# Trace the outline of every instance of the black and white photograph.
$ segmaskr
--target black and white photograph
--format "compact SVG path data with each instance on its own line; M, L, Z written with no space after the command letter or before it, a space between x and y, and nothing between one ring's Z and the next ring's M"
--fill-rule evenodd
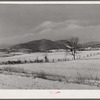
M14 89L19 90L25 89L23 90L49 90L53 89L58 90L99 90L100 88L100 4L0 4L0 89L6 89L10 90ZM60 91L56 92L60 94ZM51 94L53 93L51 90Z

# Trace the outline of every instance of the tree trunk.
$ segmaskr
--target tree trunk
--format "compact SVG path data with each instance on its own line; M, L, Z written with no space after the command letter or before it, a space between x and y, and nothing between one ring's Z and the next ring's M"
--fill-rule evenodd
M73 55L75 61L75 50L74 48L74 52Z
M75 55L73 55L74 59L75 61Z

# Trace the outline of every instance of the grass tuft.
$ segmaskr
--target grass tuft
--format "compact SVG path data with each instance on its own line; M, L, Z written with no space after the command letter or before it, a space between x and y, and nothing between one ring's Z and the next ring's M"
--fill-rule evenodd
M18 68L10 67L2 67L1 69L0 67L0 71L5 71L10 72L23 73L27 73L27 71L22 68Z

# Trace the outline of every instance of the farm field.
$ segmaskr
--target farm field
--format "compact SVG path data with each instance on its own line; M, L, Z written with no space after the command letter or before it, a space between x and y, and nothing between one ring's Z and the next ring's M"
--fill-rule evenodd
M13 65L0 65L0 88L11 89L50 89L100 89L100 72L99 74L100 68L100 54L96 54L100 52L100 51L85 51L78 53L77 56L81 55L81 57L80 59L72 60L72 59L70 55L66 56L70 58L70 60L68 61L63 61L57 62L57 59L61 57L62 58L64 58L65 52L57 53L58 52L48 54L48 58L52 60L52 59L56 59L56 62L38 63L17 64ZM27 60L32 59L30 60L35 59L36 55L42 58L44 57L44 55L39 53L35 53L31 54L23 54L10 57L2 57L1 59L11 60L15 60L19 59L21 60L25 59ZM92 55L90 56L86 57L88 56L86 55Z
M16 4L14 3L8 4L4 3L0 5L0 62L0 90L5 89L13 89L18 90L23 89L33 89L33 92L36 88L37 90L48 89L52 89L69 90L73 89L80 90L86 90L93 89L100 90L100 12L100 5L96 5L97 1L96 3L91 5L88 2L84 4L77 3L69 4L69 2L65 4L56 2L57 3L32 3L31 5L28 3L20 3ZM79 92L82 97L86 96L89 97L95 97L98 93L92 95L92 92L88 94L86 93L81 93ZM80 97L73 93L66 92L69 96L76 97ZM31 96L35 95L35 94L27 93ZM11 92L11 96L15 96L12 94ZM77 91L77 95L79 95L78 93ZM38 96L37 92L36 96Z
M100 89L100 87L94 86L85 85L70 83L61 82L55 81L51 81L43 79L38 79L38 78L36 79L24 77L18 76L12 75L14 76L10 75L0 75L0 88L3 89Z
M9 53L11 54L0 53L0 55L2 55L0 58L0 62L5 61L11 60L12 61L21 60L21 61L25 60L29 61L30 60L34 60L38 58L39 60L42 59L44 60L45 55L47 55L50 62L51 61L54 59L56 62L58 59L62 59L61 60L66 58L67 59L72 60L73 58L71 54L66 52L60 52L46 53L32 53L28 54L19 52L15 53ZM96 53L100 53L100 51L98 50L94 50L96 51L78 51L76 55L76 59L79 58L81 59L82 57L82 59L87 57L88 56L92 56L98 54ZM7 55L7 57L2 57L4 54L4 56Z

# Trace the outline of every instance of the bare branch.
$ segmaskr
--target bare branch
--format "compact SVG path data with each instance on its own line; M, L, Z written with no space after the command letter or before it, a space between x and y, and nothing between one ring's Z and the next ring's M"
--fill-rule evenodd
M66 48L69 49L74 58L75 61L75 54L78 52L76 52L79 48L79 38L77 37L72 37L68 39L67 38L67 43Z

